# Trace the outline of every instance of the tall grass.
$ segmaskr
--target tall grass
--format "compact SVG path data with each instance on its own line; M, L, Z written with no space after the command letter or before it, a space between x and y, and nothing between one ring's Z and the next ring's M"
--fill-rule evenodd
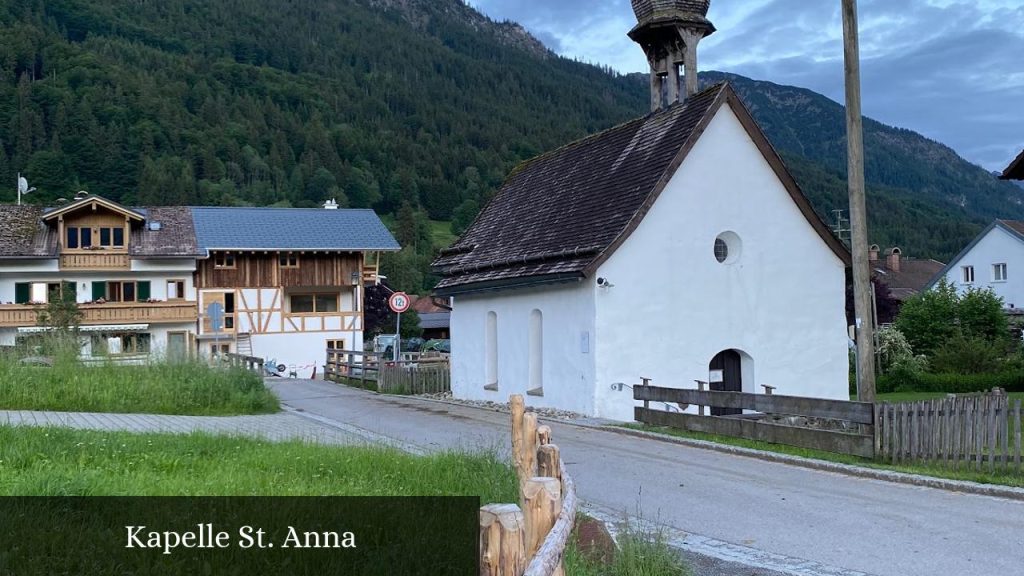
M617 537L618 549L614 552L610 561L603 562L580 551L575 542L571 541L565 552L564 561L566 575L575 576L690 576L692 572L682 558L679 551L670 547L661 533L642 533L628 528Z
M201 495L218 496L265 495L347 495L370 496L465 495L481 496L483 502L514 502L519 494L511 467L492 453L447 453L422 457L387 448L369 447L333 447L296 441L279 443L250 438L204 434L134 433L0 426L0 495L134 495Z
M278 399L266 388L260 376L241 369L217 368L194 362L152 362L141 365L84 365L73 355L61 354L53 358L53 366L39 366L27 365L10 356L0 359L0 409L176 414L189 415L225 415L271 413L279 410Z

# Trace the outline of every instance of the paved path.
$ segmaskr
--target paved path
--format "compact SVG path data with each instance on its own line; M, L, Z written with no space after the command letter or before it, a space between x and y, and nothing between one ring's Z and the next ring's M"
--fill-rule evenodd
M43 411L0 411L0 425L60 426L79 429L151 432L188 433L199 431L222 434L234 434L264 438L275 441L296 439L329 444L351 444L378 440L358 430L347 430L342 427L329 426L289 412L268 415L217 417L140 414L74 413Z
M667 526L667 536L682 548L721 560L732 560L756 567L745 574L779 573L817 575L932 576L936 574L1005 576L1024 573L1024 503L840 475L563 424L550 423L564 459L577 482L581 498L609 517L638 512L646 519ZM273 384L285 404L327 420L340 422L430 450L491 447L507 452L508 432L507 414L417 399L377 395L324 382L285 380Z

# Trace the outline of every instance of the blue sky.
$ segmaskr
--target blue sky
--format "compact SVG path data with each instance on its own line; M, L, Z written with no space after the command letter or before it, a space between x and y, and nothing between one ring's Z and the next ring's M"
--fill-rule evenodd
M1002 170L1024 147L1024 0L859 0L864 113L885 123L911 129L951 146L964 157L991 170ZM712 0L709 17L719 31L701 43L700 69L732 72L758 79L810 88L842 103L843 97L842 32L839 0ZM468 0L473 5L493 19L518 21L556 52L629 72L647 69L642 51L624 35L635 22L628 0Z

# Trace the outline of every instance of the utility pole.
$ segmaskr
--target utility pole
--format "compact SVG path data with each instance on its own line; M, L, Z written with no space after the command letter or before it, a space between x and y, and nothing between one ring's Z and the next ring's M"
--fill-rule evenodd
M857 350L858 400L864 402L874 402L876 389L874 354L874 331L872 307L872 290L868 258L868 243L864 172L863 127L861 104L860 59L856 0L842 0L842 13L844 38L845 81L848 149L848 177L850 212L851 240Z

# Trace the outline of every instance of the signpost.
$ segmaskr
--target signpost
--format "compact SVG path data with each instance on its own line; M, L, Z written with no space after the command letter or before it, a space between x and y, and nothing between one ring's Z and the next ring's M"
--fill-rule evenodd
M396 336L393 361L398 362L400 358L400 346L401 342L400 333L400 328L401 314L409 309L411 302L410 296L403 292L394 292L389 297L388 302L390 309L397 314L396 325Z

